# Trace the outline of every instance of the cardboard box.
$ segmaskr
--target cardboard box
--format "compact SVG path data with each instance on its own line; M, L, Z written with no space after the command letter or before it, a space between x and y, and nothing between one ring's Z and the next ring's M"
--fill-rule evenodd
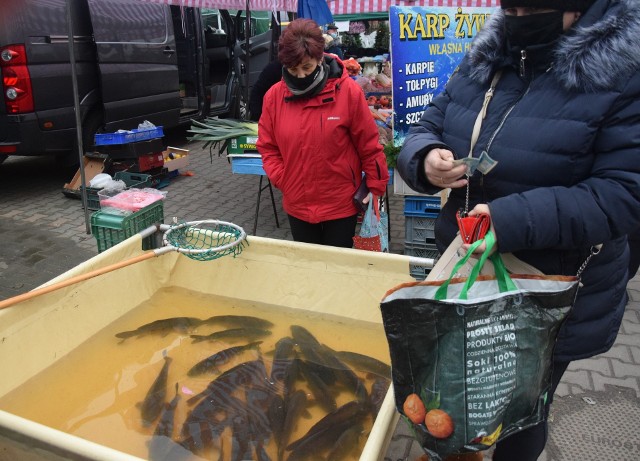
M103 173L105 167L105 158L91 158L84 156L84 166L85 182L88 186L90 182L97 174ZM82 181L80 168L78 170L71 181L63 186L63 190L73 193L78 193L80 189Z
M256 143L257 143L258 136L239 136L239 137L231 139L228 146L228 154L232 154L257 153Z
M168 146L166 150L163 152L164 160L164 165L168 172L185 169L188 165L189 161L189 149L182 149Z

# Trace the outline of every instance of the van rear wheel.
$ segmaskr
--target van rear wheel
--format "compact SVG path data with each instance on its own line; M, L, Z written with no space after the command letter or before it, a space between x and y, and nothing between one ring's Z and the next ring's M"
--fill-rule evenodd
M95 149L95 134L103 132L103 116L97 111L93 111L88 114L83 122L82 133L83 155L87 152L93 152ZM59 167L75 169L79 168L80 157L78 152L77 135L74 135L74 146L72 151L60 154L55 158Z

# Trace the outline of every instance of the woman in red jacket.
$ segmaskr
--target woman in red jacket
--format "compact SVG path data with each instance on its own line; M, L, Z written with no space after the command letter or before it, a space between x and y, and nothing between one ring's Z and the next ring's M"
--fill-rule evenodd
M353 197L362 180L362 172L365 172L367 186L374 195L383 196L389 176L383 151L378 141L378 132L361 89L349 76L341 61L335 56L324 54L324 40L318 24L308 19L296 19L290 23L280 38L278 59L283 65L283 80L271 87L264 97L262 114L259 121L259 133L257 148L261 155L265 171L273 185L282 191L284 208L288 215L293 238L297 241L351 248L358 211L353 202Z

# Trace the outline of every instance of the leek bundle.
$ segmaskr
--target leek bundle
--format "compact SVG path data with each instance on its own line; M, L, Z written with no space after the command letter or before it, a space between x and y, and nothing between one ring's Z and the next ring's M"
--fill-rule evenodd
M222 144L219 150L219 155L226 150L229 140L241 136L258 136L258 123L244 120L228 119L220 119L216 117L208 117L202 122L192 120L192 127L187 131L194 134L187 139L190 141L204 141L203 148L209 147L210 151Z

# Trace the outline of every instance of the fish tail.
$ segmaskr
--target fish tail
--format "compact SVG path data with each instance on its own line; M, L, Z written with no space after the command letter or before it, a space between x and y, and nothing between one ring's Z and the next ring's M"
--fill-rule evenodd
M115 337L122 339L126 339L131 337L135 335L137 331L133 330L131 331L125 331L115 334Z

